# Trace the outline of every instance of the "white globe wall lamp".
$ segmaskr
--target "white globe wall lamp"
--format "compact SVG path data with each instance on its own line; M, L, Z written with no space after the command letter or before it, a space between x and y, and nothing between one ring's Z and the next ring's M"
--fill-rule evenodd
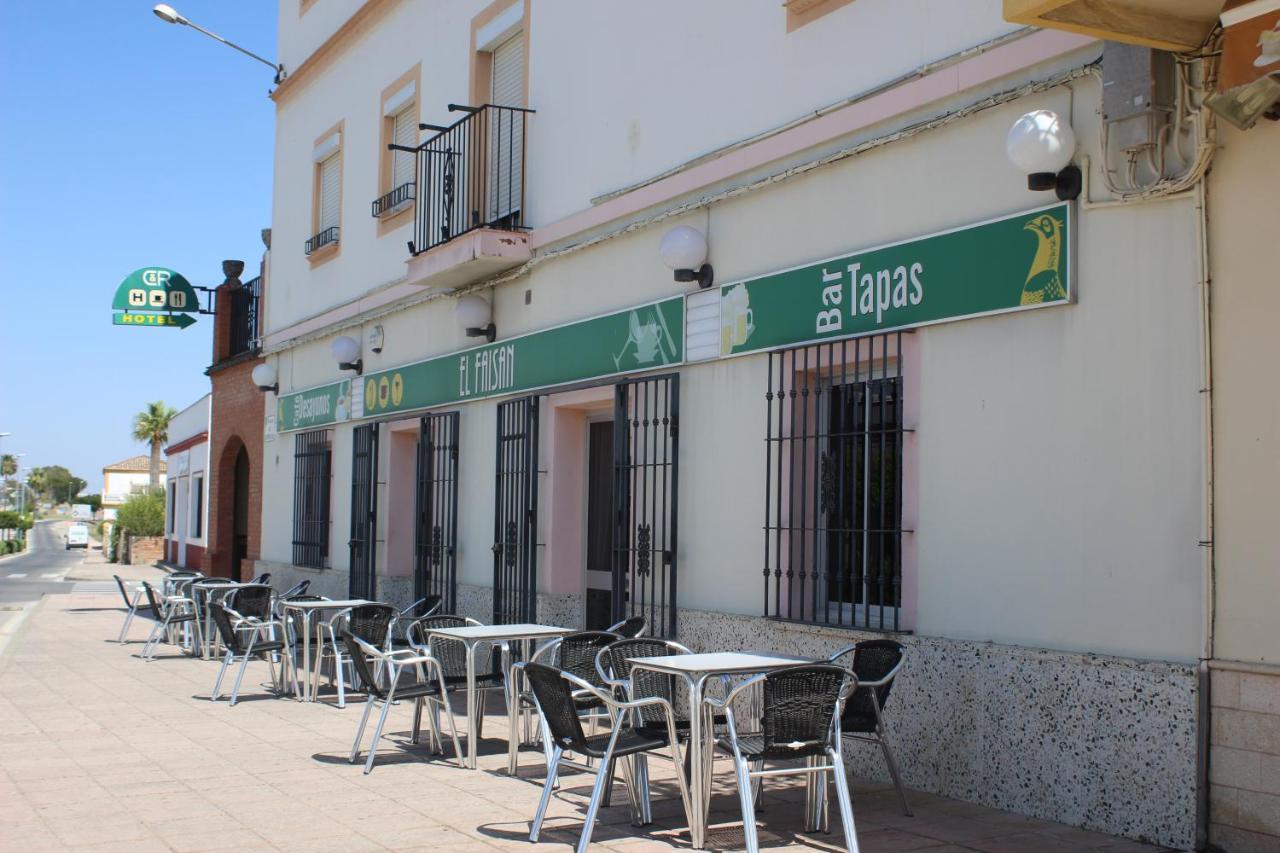
M1071 200L1080 197L1083 184L1082 170L1070 163L1076 148L1076 138L1070 124L1054 112L1047 110L1035 110L1024 115L1016 121L1010 129L1006 141L1006 151L1010 161L1027 176L1028 189L1037 192L1054 191L1059 200Z
M279 390L278 377L276 368L270 364L265 362L256 366L251 373L251 378L258 390L265 392L269 391L278 394Z
M331 354L341 370L353 370L360 376L363 371L363 363L360 357L360 345L358 341L348 336L340 336L331 343Z
M492 321L492 306L485 298L477 294L465 294L458 299L455 308L455 318L468 337L485 337L488 342L492 343L496 338L496 326Z
M702 232L689 226L678 226L666 232L662 238L659 248L659 255L664 264L674 271L674 280L678 282L697 282L701 289L709 288L714 280L714 272L712 266L706 262L708 251L707 241Z

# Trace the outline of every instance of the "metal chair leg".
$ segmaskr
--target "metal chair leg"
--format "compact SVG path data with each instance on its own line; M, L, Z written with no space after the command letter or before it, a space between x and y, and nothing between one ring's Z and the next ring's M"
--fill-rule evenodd
M383 706L381 714L370 745L368 757L365 765L364 772L366 775L371 772L375 758L376 752L388 713L393 703L392 697L390 695L383 700Z
M250 653L245 651L241 664L233 689L230 699L230 707L234 707L238 700L238 696L243 678L250 658Z
M752 793L753 787L748 765L746 761L735 758L734 762L741 806L743 825L744 845L748 853L758 853L758 839L755 821L755 808Z
M905 788L902 781L897 761L891 746L888 727L882 722L877 737L883 752L892 778L898 793L905 816L913 816L907 797Z
M599 761L596 771L596 778L585 818L581 836L577 848L577 853L588 853L590 846L590 841L606 782L609 778L610 772L613 762L612 755L613 743L610 744L605 753Z
M531 826L529 841L537 843L542 825L556 783L559 767L563 754L563 749L554 745L551 759L548 764L547 773L541 798Z
M372 709L374 701L374 697L370 695L365 704L365 709L357 729L349 762L353 764L358 760L359 751L364 731Z
M136 605L131 605L126 615L123 626L120 632L118 639L119 644L124 644L126 640L127 634L133 620L136 614Z
M418 744L420 739L419 736L423 711L424 697L418 697L415 701L415 706L412 730L411 743ZM431 746L434 747L434 738L433 736Z
M834 778L847 850L851 853L858 853L859 850L847 778L842 758L839 749L831 749L828 754L833 766L832 774Z
M227 670L233 655L230 651L228 651L221 664L213 689L211 697L211 701L216 701L220 695L220 688L225 674Z

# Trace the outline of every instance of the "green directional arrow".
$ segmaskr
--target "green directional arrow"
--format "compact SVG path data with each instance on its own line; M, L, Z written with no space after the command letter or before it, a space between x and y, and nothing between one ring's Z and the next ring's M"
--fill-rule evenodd
M113 314L113 325L148 327L168 327L187 328L196 322L195 318L187 314L149 313L125 312Z

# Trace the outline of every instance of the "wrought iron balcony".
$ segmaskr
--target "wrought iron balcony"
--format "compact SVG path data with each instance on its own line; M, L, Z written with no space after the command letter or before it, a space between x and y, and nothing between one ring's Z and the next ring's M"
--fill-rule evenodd
M372 216L377 219L389 213L405 208L409 203L415 199L416 191L416 183L409 182L399 186L372 202Z
M325 246L338 243L339 241L339 226L332 226L323 230L306 241L304 250L306 255L310 255L317 250Z
M523 108L488 105L473 107L449 104L450 111L463 111L467 115L448 127L423 125L424 129L439 131L416 149L398 148L416 153L416 202L414 238L409 247L414 256L476 229L524 230L525 154L527 118L534 111Z
M228 358L259 348L259 313L262 280L260 276L242 284L241 288L230 291L229 351Z

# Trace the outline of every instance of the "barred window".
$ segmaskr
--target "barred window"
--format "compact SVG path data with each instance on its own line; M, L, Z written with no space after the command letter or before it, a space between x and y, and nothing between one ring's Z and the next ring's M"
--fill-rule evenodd
M768 411L764 581L765 615L782 619L883 630L900 630L902 576L901 554L903 410L902 385L902 336L901 332L871 337L822 343L769 353Z
M295 438L294 473L295 484L293 522L293 564L321 569L329 555L332 430L314 430L297 434Z
M192 537L197 539L203 537L203 512L204 480L203 475L192 477L192 491L191 495L192 515L191 525Z

